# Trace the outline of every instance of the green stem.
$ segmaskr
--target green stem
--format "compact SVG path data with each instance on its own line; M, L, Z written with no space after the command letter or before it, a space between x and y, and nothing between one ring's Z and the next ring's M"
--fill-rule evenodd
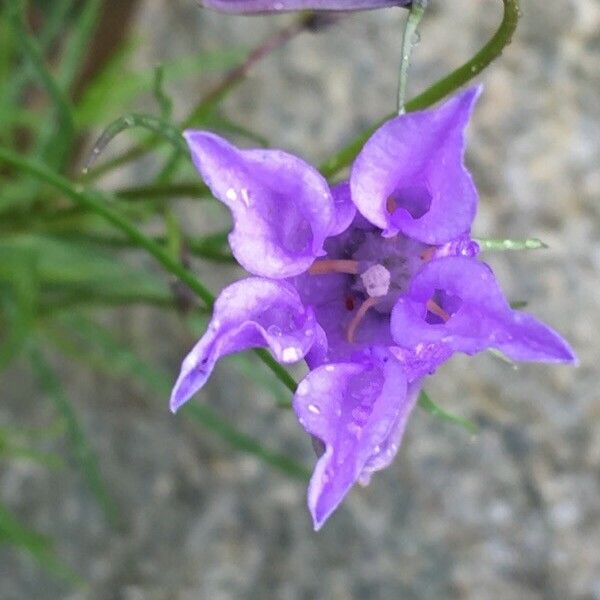
M206 186L198 182L183 183L175 184L140 186L120 189L114 192L120 199L127 200L137 200L158 199L167 198L171 199L177 197L202 199L211 197L210 192Z
M502 21L497 31L484 47L472 58L447 76L435 83L419 95L407 103L405 107L407 112L424 109L430 106L459 88L476 76L501 54L503 50L511 41L520 15L519 0L503 0L504 10ZM340 151L325 161L320 167L321 173L328 178L334 176L351 163L360 151L366 141L380 125L396 115L391 114L370 127Z
M53 172L41 163L23 157L11 150L0 148L0 159L17 168L27 172L48 184L58 189L76 203L89 209L105 219L119 229L131 240L141 247L145 249L168 271L174 275L184 283L203 300L207 309L211 309L214 303L215 297L199 280L176 260L171 257L163 247L137 229L135 225L112 208L110 204L112 196L86 192L82 186L75 186L66 179ZM284 367L277 363L265 349L257 349L257 353L261 359L291 391L295 391L297 384Z
M418 40L418 27L424 15L428 0L413 0L403 33L402 48L402 53L400 67L397 108L400 115L405 113L405 102L408 80L408 73L412 52Z

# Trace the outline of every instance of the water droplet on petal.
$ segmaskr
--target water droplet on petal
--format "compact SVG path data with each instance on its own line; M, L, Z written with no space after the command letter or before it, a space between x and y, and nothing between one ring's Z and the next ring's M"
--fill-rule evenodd
M282 352L282 360L285 362L294 362L299 360L301 356L300 350L295 347L291 346L286 348Z
M307 406L307 410L312 413L317 415L321 413L321 412L320 408L316 405L312 404L310 404Z
M235 190L236 189L230 188L226 191L226 198L231 201L235 201L237 198L237 194Z

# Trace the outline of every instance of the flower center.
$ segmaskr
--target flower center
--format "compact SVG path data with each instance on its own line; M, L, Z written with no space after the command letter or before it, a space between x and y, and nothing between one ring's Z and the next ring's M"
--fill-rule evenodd
M399 296L407 290L413 276L424 262L430 258L429 246L400 235L390 238L383 238L379 230L366 230L357 228L346 239L342 248L323 259L315 261L308 271L313 275L321 275L339 273L349 275L344 299L347 311L355 311L345 333L349 342L354 342L357 329L367 313L372 308L382 315L389 315ZM340 256L334 258L332 254Z
M376 297L380 299L376 306L377 311L384 314L389 314L399 296L407 290L411 279L426 259L422 256L428 247L424 244L410 239L400 234L392 238L384 238L378 232L365 232L362 241L353 253L351 257L359 263L359 277L355 279L351 287L353 292L370 297Z

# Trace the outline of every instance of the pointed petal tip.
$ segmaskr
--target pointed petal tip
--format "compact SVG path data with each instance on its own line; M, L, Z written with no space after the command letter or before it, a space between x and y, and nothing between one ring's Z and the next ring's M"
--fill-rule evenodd
M320 520L313 514L311 514L313 525L313 530L315 533L319 532L324 524L325 520Z
M176 384L172 392L169 403L169 408L172 414L176 414L179 410L190 398L190 396L186 397L182 397L181 395L179 386Z

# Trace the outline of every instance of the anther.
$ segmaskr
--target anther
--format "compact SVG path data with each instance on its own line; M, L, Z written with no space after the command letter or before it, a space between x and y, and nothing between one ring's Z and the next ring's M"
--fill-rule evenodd
M427 248L420 254L420 258L424 261L427 262L431 260L434 256L437 249L435 246L431 246Z
M355 334L358 327L361 321L362 321L369 309L376 305L380 299L373 297L369 297L360 307L350 323L347 332L347 339L350 343L354 343Z
M432 299L427 301L426 307L428 311L434 314L440 318L445 322L449 320L451 315L442 308Z
M309 274L315 275L319 275L335 273L343 273L355 275L358 274L359 265L358 261L338 259L340 260L323 259L325 260L316 260L308 270Z

